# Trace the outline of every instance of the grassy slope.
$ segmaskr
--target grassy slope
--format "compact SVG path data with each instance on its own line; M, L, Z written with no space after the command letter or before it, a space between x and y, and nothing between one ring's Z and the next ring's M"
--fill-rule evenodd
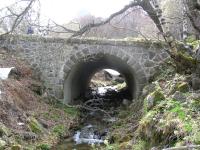
M200 91L193 91L190 85L191 77L192 76L188 76L177 74L173 66L169 65L162 67L161 73L155 78L153 82L149 84L144 88L143 93L140 98L144 103L143 109L141 111L137 111L137 107L133 104L128 108L126 110L122 110L119 116L119 121L114 124L112 133L110 138L114 140L114 144L108 144L108 148L112 150L124 149L143 150L148 150L154 147L159 150L166 147L173 147L184 146L190 144L196 145L200 144L200 128L199 130L200 122ZM154 96L153 106L148 100L147 96ZM178 99L173 95L177 92L181 93L182 98Z
M40 81L33 79L34 75L30 67L26 62L22 61L7 53L1 49L0 52L0 67L15 67L19 71L19 75L16 80L16 78L10 78L6 80L0 80L0 89L2 93L0 97L0 139L6 142L4 148L8 149L14 145L17 146L29 149L36 149L36 147L39 149L46 148L58 141L60 137L64 136L68 136L70 128L74 127L78 121L78 112L76 109L67 107L62 105L58 103L44 103L50 100L44 95L46 94L41 95L41 91L45 91ZM25 125L20 125L21 122Z

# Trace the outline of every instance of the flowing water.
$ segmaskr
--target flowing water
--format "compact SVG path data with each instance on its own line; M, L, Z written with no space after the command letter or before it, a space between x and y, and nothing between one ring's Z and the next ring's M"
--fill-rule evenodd
M106 139L106 135L107 135L109 131L108 128L109 121L114 119L107 120L103 117L101 116L104 115L100 112L92 112L83 120L85 120L83 125L82 126L79 130L75 131L74 135L70 138L66 139L56 147L56 149L63 150L88 150L92 149L92 145L101 146L105 145L104 144L104 140ZM95 118L94 116L95 114Z

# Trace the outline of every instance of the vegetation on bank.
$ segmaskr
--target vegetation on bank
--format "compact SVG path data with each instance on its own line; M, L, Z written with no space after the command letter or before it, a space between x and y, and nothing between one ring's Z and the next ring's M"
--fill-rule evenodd
M145 87L140 98L143 102L143 109L139 111L134 103L126 109L121 111L119 115L119 120L113 125L113 129L110 138L113 144L109 144L109 150L127 149L140 150L158 149L158 150L171 147L175 147L195 145L200 145L200 128L199 130L200 122L200 90L193 90L192 85L192 74L178 74L176 66L174 66L172 62L168 61L165 65L160 67L160 72L152 80L152 82Z
M41 150L48 150L63 137L70 136L71 129L77 126L79 115L79 110L70 107L64 106L60 103L51 98L45 96L45 90L42 84L38 79L31 67L24 62L6 52L0 54L0 67L14 67L18 70L15 75L10 76L10 78L6 80L0 80L0 88L1 92L0 97L0 138L0 149L24 150L32 150L36 149ZM0 51L4 52L4 50Z

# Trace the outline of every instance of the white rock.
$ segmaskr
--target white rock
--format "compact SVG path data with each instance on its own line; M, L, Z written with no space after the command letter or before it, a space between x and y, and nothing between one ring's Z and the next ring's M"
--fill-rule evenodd
M85 138L80 138L80 136L81 132L79 131L77 131L73 138L77 145L78 144L84 143L93 144L98 144L103 143L103 140L99 139L87 138L89 139Z
M97 93L100 94L105 94L109 89L114 90L118 89L117 88L116 86L107 86L103 87L98 87Z
M12 68L0 68L0 79L4 80L7 79L10 72L14 67L10 67Z
M120 73L114 70L110 69L104 69L104 70L114 76L119 76L120 74Z
M26 125L22 122L18 122L17 125L21 126Z

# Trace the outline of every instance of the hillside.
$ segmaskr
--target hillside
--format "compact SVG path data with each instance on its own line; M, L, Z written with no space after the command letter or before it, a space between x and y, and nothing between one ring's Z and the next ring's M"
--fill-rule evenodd
M68 136L70 134L69 130L76 125L78 118L78 112L76 109L63 106L53 100L46 97L45 89L39 79L39 76L37 76L28 64L28 63L17 58L10 54L6 50L0 49L0 68L14 67L15 69L10 74L8 79L4 80L0 80L0 121L0 149L10 149L10 148L18 150L19 149L37 149L48 148L53 144L59 141L60 137Z
M138 110L134 103L125 110L122 110L119 115L119 119L113 126L113 130L110 138L114 140L114 144L108 144L108 147L112 147L112 149L120 149L147 150L172 150L176 149L181 150L186 150L191 148L196 150L200 149L200 90L194 90L192 87L192 77L190 74L186 75L182 75L177 73L176 69L173 64L169 60L165 65L160 67L160 71L159 75L154 78L143 90L143 92L140 98L144 102L142 110Z

